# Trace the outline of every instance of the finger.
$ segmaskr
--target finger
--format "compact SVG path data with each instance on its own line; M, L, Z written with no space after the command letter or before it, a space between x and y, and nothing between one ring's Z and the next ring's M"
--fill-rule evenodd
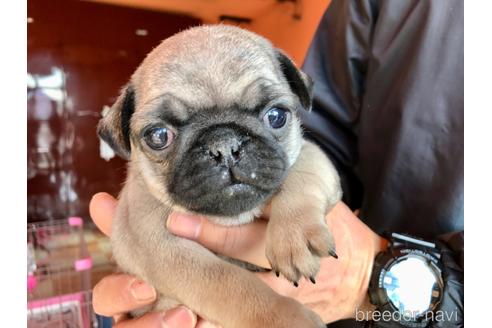
M312 281L306 279L302 279L297 282L298 286L296 287L293 283L282 276L278 277L270 272L258 272L254 275L261 280L266 284L274 291L280 295L288 297L293 298L303 303L303 299L311 295L315 294L319 295L320 291L319 289L319 285L313 284ZM335 262L332 264L336 264L336 259L328 259L325 261L330 261ZM325 277L321 277L319 278L326 279Z
M140 280L125 274L114 274L103 278L94 288L93 293L93 306L96 313L106 316L112 316L131 311L152 303L156 298L156 292L154 288Z
M107 193L102 192L94 195L91 200L89 205L90 215L96 225L102 232L108 236L111 234L111 225L112 219L114 215L117 203L116 199Z
M127 320L121 322L115 325L114 328L150 328L154 327L163 328L161 327L170 328L194 328L196 325L196 316L188 309L184 307L179 307L174 309L169 310L164 313L155 312L153 313L149 313L137 319Z
M207 248L217 253L251 263L266 268L270 268L269 263L265 256L265 247L266 221L262 220L258 220L246 225L231 227L223 226L215 224L203 217L184 213L174 212L169 215L167 222L167 227L169 231L179 236L197 241Z
M174 309L169 310L164 314L163 319L163 327L170 328L193 328L196 326L197 318L195 314L190 310L183 306L181 306Z
M152 312L145 315L141 317L134 319L129 319L118 322L112 327L114 328L155 328L162 328L163 324L163 313L156 312Z

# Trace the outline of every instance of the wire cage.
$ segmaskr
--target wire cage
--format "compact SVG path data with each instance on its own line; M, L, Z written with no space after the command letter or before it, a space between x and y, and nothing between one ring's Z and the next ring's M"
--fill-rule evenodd
M43 223L32 223L27 226L27 273L27 290L28 294L27 313L27 328L56 328L60 327L69 328L109 327L106 319L95 314L92 307L92 286L91 275L93 267L92 257L88 250L84 235L83 219L77 217L72 217L65 220L56 220Z

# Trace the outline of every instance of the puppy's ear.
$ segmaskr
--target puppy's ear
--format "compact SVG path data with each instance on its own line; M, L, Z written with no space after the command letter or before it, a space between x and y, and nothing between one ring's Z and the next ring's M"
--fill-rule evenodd
M130 145L130 121L135 109L135 92L131 84L130 84L125 87L120 95L107 114L99 121L97 129L99 137L109 144L112 149L122 158L128 160L130 159L131 146Z
M280 50L276 49L276 56L278 61L279 61L282 72L288 83L291 89L298 97L302 106L307 110L311 110L312 102L312 96L313 82L311 78L306 74L297 68L296 66L290 58Z

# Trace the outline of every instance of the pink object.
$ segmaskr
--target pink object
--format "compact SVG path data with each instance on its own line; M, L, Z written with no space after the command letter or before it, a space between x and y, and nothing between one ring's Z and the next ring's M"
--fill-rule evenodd
M93 326L90 325L91 319L88 312L86 296L83 292L81 293L69 294L43 299L28 302L27 306L28 310L28 328L31 320L35 322L37 318L41 318L42 322L46 324L50 327L58 327L60 324L60 320L65 319L70 323L73 327L89 328ZM68 314L64 314L64 312L68 312Z
M92 259L91 257L87 257L89 258L80 259L74 262L74 266L76 271L83 271L92 268Z
M69 225L72 226L83 226L83 219L80 217L69 217L68 220Z
M29 292L31 292L36 288L37 284L37 280L35 276L31 274L29 274L27 278L27 288Z
M74 301L78 302L82 304L83 300L83 296L82 293L76 293L74 294L69 294L38 300L33 301L29 301L27 305L28 309L31 310L36 308L40 308L45 307L51 305L59 305L64 302L70 301Z

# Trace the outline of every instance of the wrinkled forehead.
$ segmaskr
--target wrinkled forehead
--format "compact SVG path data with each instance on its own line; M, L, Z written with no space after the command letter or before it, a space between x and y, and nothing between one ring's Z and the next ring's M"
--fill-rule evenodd
M237 118L237 114L256 115L265 108L279 105L291 108L295 107L295 99L288 89L277 82L263 77L258 77L242 84L234 84L220 93L209 92L195 88L175 88L148 101L137 108L134 117L142 124L141 129L146 124L158 120L163 120L177 126L189 121L192 117L207 121L216 119Z
M247 102L253 102L263 88L272 91L279 90L287 86L281 78L281 74L270 57L251 54L220 54L207 52L181 58L176 57L172 60L156 63L139 74L135 76L137 93L139 97L137 105L142 105L167 93L173 93L177 98L184 99L194 107L226 106L231 103L240 101L246 105L254 105Z
M178 116L189 116L201 111L219 107L223 113L228 107L252 109L280 98L285 102L294 102L288 83L284 79L277 60L274 48L265 40L243 31L224 27L216 27L209 29L192 29L164 41L150 53L132 77L132 84L136 93L136 116L146 115L157 110L174 112Z
M273 72L266 69L246 71L241 74L223 74L217 69L215 74L203 74L203 71L189 74L170 74L165 78L160 87L158 83L154 83L151 89L143 95L142 102L149 102L166 94L171 93L177 98L183 100L193 107L210 107L214 106L223 107L233 104L241 104L246 107L254 107L260 96L268 94L280 93L285 89L286 85Z
M168 92L174 93L177 97L186 99L191 102L199 102L204 106L221 105L241 97L243 92L256 81L266 85L282 84L281 74L273 46L265 40L248 32L237 29L222 27L215 27L188 30L165 40L148 55L132 77L140 99L136 100L141 104Z
M271 64L265 65L238 67L243 63L238 63L235 69L219 64L215 66L203 67L199 65L188 67L183 63L163 67L159 74L147 75L148 81L141 83L137 91L137 101L135 115L151 119L152 117L166 114L179 120L184 121L198 113L210 113L210 109L216 109L224 115L231 108L247 111L256 111L276 102L282 102L284 106L293 107L294 99L289 87L280 77Z

